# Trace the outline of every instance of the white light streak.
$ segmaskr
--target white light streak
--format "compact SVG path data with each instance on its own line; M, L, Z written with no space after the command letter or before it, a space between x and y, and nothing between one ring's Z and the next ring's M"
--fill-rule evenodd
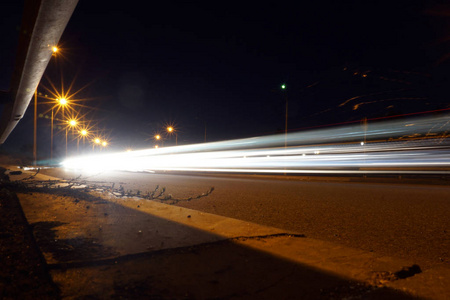
M95 171L116 170L153 172L158 171L242 172L251 173L392 173L400 174L419 173L450 174L450 143L446 136L450 129L450 115L385 122L368 123L363 126L359 124L350 126L291 133L287 135L288 147L284 147L285 134L210 143L142 150L120 153L71 158L62 163L64 167L75 169L87 169Z

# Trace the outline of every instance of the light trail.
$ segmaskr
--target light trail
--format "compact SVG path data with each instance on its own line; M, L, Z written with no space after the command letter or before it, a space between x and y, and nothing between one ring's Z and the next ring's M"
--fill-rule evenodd
M284 147L285 134L209 143L109 154L71 158L61 163L64 167L74 169L142 171L146 172L163 171L237 172L256 173L349 173L442 174L450 174L450 143L447 136L450 131L450 114L433 117L408 119L371 123L365 126L357 125L287 134L288 147Z

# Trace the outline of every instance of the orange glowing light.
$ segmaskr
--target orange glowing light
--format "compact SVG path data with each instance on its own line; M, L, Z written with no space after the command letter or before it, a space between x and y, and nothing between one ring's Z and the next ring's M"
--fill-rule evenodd
M67 104L68 103L67 99L63 97L64 98L61 98L57 99L58 103L63 106Z

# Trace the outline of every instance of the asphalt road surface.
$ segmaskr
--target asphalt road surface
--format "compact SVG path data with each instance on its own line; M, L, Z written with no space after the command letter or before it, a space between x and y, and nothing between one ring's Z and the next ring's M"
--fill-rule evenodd
M450 186L443 184L439 185L406 183L398 179L391 182L369 182L362 180L358 182L344 178L327 179L319 177L311 180L300 177L241 176L160 174L121 172L85 173L55 169L41 171L46 174L66 179L81 176L92 181L105 181L123 185L126 190L139 190L145 192L153 189L158 185L166 188L167 193L176 198L195 197L214 187L214 191L208 196L178 203L175 205L297 232L311 238L324 240L389 256L407 259L415 262L424 268L440 265L450 266Z

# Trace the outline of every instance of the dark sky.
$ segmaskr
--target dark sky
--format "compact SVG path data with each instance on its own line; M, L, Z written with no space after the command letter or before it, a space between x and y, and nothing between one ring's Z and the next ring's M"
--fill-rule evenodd
M86 88L79 93L79 98L93 98L83 104L91 107L88 117L100 123L96 126L106 130L113 146L120 150L130 146L139 148L153 146L152 141L146 140L169 123L176 124L179 144L202 142L206 136L207 141L256 136L284 131L285 96L289 102L289 129L293 131L307 127L401 114L449 108L450 8L437 1L242 1L201 1L80 1L61 39L62 56L50 63L41 85L49 86L49 80L59 84L59 73L63 74L65 86L74 80L74 89ZM3 50L5 54L15 53L16 41L12 29L20 23L20 7L14 3L13 12L3 23L3 29L9 28L5 41L12 45L10 52ZM14 145L32 139L30 109L7 143ZM2 74L2 89L9 77ZM280 91L281 83L287 83L287 91ZM13 68L3 62L5 71ZM48 126L45 119L40 127Z

